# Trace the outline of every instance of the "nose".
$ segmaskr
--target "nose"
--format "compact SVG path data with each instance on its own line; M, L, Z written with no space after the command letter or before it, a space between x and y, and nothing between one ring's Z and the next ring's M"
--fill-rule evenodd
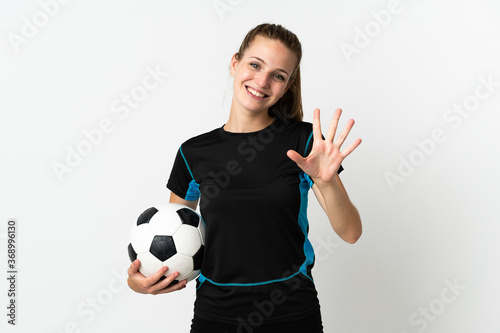
M263 72L257 73L255 74L254 81L259 87L264 88L268 88L269 84L269 82L270 74L262 71Z

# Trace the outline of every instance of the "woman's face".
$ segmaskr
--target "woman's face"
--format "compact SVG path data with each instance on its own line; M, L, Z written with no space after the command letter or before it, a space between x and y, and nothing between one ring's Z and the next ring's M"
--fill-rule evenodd
M231 64L231 74L234 78L234 84L233 107L242 108L251 112L259 112L266 111L282 97L288 87L290 76L295 67L297 59L294 53L291 51L279 41L269 39L262 36L256 36L244 53L244 55L237 61L234 55Z

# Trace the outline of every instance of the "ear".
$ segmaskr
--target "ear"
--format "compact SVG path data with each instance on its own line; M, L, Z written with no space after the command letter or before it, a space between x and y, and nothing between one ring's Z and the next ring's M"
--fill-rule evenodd
M239 61L236 58L237 53L235 53L232 57L230 64L230 72L233 77L235 76L236 68L237 65Z

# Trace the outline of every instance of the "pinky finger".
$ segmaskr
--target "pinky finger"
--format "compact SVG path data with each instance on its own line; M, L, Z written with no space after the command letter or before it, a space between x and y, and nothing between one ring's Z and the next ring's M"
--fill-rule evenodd
M356 141L342 151L341 153L344 158L346 157L360 145L362 141L361 138L358 138Z

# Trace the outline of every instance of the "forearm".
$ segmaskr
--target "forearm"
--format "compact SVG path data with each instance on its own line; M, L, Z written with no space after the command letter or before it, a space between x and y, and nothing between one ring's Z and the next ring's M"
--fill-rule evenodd
M315 183L312 188L316 187L315 192L321 205L325 211L332 227L337 234L345 241L352 244L358 240L362 232L362 226L360 216L356 208L351 202L342 184L338 175L336 175L334 179L328 183Z

